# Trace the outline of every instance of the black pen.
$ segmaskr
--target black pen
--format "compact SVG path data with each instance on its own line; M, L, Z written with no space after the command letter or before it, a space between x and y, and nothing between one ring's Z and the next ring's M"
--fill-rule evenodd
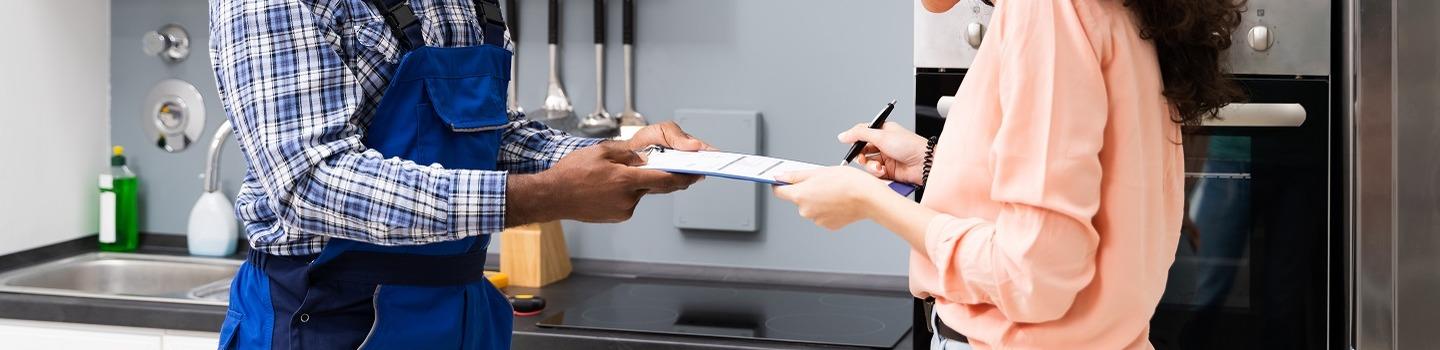
M897 100L893 100L886 105L886 106L879 115L876 116L869 126L870 129L881 129L886 120L895 107ZM845 157L841 165L847 165L853 161L863 150L867 146L867 142L863 141L857 141L851 147Z

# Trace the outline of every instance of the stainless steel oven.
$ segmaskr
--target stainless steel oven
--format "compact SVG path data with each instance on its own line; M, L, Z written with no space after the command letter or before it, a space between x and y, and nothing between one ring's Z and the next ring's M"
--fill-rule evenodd
M1339 163L1338 115L1331 115L1334 82L1330 73L1333 16L1329 1L1251 0L1228 56L1236 79L1249 94L1249 101L1222 109L1221 119L1186 129L1184 141L1186 154L1186 219L1165 292L1151 322L1151 343L1158 349L1342 349L1347 329L1343 253L1346 245L1340 220L1342 172ZM946 99L958 89L976 49L981 45L991 9L976 0L965 0L945 14L931 14L915 5L917 131L926 137L941 133ZM930 337L917 301L914 332L916 348L925 348Z

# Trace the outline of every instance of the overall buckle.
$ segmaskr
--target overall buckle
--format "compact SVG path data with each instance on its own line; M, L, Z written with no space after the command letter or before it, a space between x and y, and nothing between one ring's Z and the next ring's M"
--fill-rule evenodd
M419 19L406 0L368 0L377 9L400 46L407 51L415 47L417 39L422 46L424 38L420 36L420 30L410 30L412 26L419 25Z
M475 3L476 10L480 18L488 24L498 26L503 28L507 26L499 3L495 0L476 0Z

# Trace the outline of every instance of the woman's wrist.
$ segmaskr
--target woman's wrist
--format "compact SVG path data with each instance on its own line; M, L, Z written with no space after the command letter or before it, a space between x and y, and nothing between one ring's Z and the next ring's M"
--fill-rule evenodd
M906 171L902 174L897 174L894 180L904 183L916 185L921 185L923 182L923 170L921 166L914 166L906 169Z
M916 135L918 149L912 153L911 158L904 161L905 165L901 171L892 175L894 180L910 184L919 185L923 185L927 179L929 167L933 162L933 152L934 146L937 141L936 138L924 138Z
M871 196L862 202L869 218L905 240L914 248L923 251L924 246L925 229L937 214L939 213L907 198L891 192L883 196ZM887 185L884 190L890 191Z
M883 199L885 194L880 192L877 187L889 188L883 184L887 180L876 178L873 184L868 184L864 186L856 186L850 192L853 197L850 201L858 206L867 218L873 218L875 211L874 209L879 207L879 202Z

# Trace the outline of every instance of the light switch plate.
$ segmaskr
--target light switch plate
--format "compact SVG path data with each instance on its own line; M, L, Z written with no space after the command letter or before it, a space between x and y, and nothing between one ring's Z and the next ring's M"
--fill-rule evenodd
M759 227L759 214L758 201L761 185L753 182L716 178L709 178L673 195L674 211L674 226L685 229L756 232ZM676 111L674 119L685 131L723 151L748 154L758 154L760 149L759 141L761 118L758 111L709 110L683 109Z

